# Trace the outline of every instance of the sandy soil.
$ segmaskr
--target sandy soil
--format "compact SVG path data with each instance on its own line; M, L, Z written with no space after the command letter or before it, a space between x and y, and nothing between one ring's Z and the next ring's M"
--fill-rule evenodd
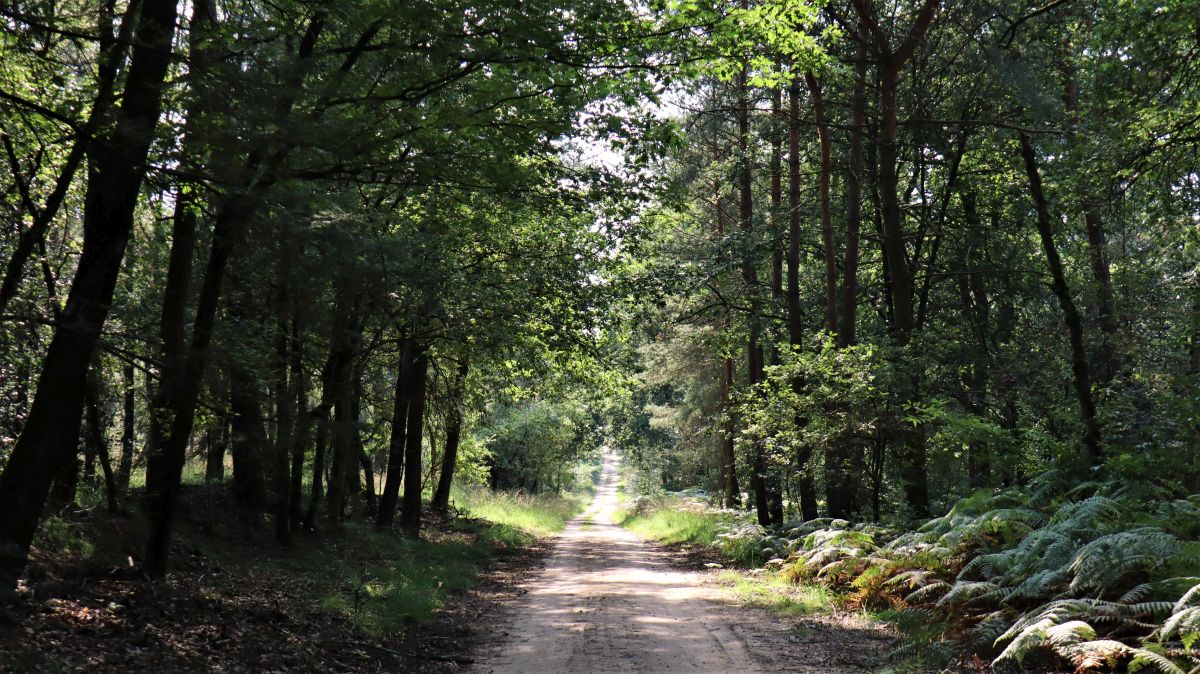
M797 623L770 616L757 609L740 607L705 574L680 570L669 553L647 543L613 523L619 457L606 455L600 483L592 508L567 525L546 568L533 578L522 603L514 608L506 636L480 657L475 671L492 673L567 672L735 672L786 671L837 674L872 671L888 639L876 629L842 620L818 619Z

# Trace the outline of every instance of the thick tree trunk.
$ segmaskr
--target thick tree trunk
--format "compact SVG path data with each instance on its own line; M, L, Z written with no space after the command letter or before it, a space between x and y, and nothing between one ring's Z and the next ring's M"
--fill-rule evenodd
M878 145L879 168L878 185L881 203L883 233L882 246L889 279L892 304L890 327L896 342L902 346L907 344L914 326L913 295L913 278L907 261L898 191L897 152L898 121L897 116L897 93L900 67L885 63L881 67L881 115Z
M84 241L75 276L43 364L35 397L24 427L0 478L0 574L0 586L13 587L23 570L27 555L54 474L69 461L76 448L83 409L86 374L111 305L116 282L133 223L133 216L146 170L146 160L159 115L163 84L170 58L177 8L175 0L145 0L139 13L132 58L127 74L123 100L110 135L89 145L98 169L88 184L84 201Z
M339 279L336 284L333 330L331 337L330 367L325 389L334 415L330 428L330 471L326 498L327 506L326 518L331 523L341 522L347 502L346 487L351 476L357 481L357 447L355 440L357 421L353 406L355 363L361 342L360 324L355 320L358 303L349 279Z
M326 515L330 523L338 523L343 518L347 501L347 485L351 477L356 477L357 454L354 437L357 420L353 415L352 391L353 385L353 362L346 362L334 372L332 401L333 405L333 418L330 435L331 454L330 459L331 468L326 499L328 509Z
M423 349L418 349L413 355L412 374L413 383L406 425L406 435L404 465L404 490L402 502L401 527L405 535L414 538L419 537L421 524L422 473L422 444L425 404L426 406L428 358Z
M1035 151L1030 138L1022 132L1020 136L1021 154L1037 214L1036 222L1043 249L1052 279L1051 287L1060 304L1068 330L1074 386L1080 410L1080 419L1084 429L1083 443L1092 467L1101 466L1104 458L1100 430L1091 385L1089 369L1083 339L1082 322L1066 281L1063 267L1053 236L1053 221L1043 189Z
M432 508L440 512L447 512L462 430L464 412L463 408L465 383L469 368L468 356L464 355L459 363L455 378L450 387L448 398L449 407L446 422L446 438L439 479L431 503Z
M228 446L228 426L224 419L216 421L205 431L209 438L205 454L205 482L219 482L224 479L225 457Z
M257 511L263 509L266 504L266 460L269 443L263 422L262 392L256 379L242 364L234 362L230 367L230 408L232 412L232 492L241 505Z

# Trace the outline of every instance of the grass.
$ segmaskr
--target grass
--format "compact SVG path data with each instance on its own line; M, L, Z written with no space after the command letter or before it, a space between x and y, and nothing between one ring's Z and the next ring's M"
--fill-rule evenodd
M302 571L312 574L317 588L318 604L323 610L349 618L365 635L378 636L399 632L415 624L428 620L449 596L472 586L495 549L487 537L465 535L413 540L390 533L378 533L364 525L354 524L345 526L337 541L318 549L311 549L297 560ZM488 524L477 525L479 531L487 531Z
M571 495L558 495L550 494L528 495L523 493L493 492L483 488L473 487L456 490L454 505L468 516L489 521L498 531L490 532L497 540L516 545L527 544L531 537L538 538L552 535L562 530L566 522L582 510L582 498Z
M429 532L423 540L411 540L388 533L377 533L364 526L347 526L340 541L310 561L323 570L324 595L319 603L323 609L348 617L365 633L376 637L397 632L431 618L447 597L473 586L490 557L499 550L527 545L558 532L582 507L579 499L569 496L541 495L495 492L480 488L465 488L457 490L454 503L467 518L452 519L450 532Z
M777 614L792 617L801 617L828 611L834 607L837 599L832 592L823 586L817 585L795 585L776 573L767 573L749 574L737 571L724 571L718 577L718 581L730 591L743 604L767 609Z
M667 503L644 512L636 514L625 511L618 514L618 523L643 537L667 544L680 544L711 545L722 530L722 525L728 524L728 518L714 513L708 513L692 509L684 509L671 503Z
M453 499L461 515L438 527L427 527L418 541L389 532L376 532L367 520L347 522L317 537L297 536L294 547L287 552L270 547L270 529L259 519L231 510L219 499L216 517L199 515L216 526L206 527L185 518L177 529L176 549L191 549L233 574L277 579L288 587L307 588L294 594L279 586L279 600L314 604L317 609L347 618L365 635L379 637L403 631L430 619L449 597L476 584L493 556L506 549L527 546L562 529L566 521L582 510L582 497L491 492L484 488L460 488ZM127 558L140 560L145 531L139 509L131 508L131 515L112 516L97 510L97 518L46 517L39 531L36 545L38 562L49 571L71 573L73 569L122 567ZM88 489L87 500L102 501L98 489ZM197 503L204 504L204 487L194 487ZM212 488L222 490L227 486L219 483Z
M636 509L618 512L617 522L642 537L668 545L681 544L711 547L719 535L740 522L737 515L726 511L714 511L693 499L666 497L639 504ZM833 592L820 585L794 584L776 572L755 569L722 571L717 580L742 604L764 608L780 616L797 617L832 611L836 606L837 598ZM755 536L738 537L726 539L718 549L726 558L742 567L754 567L764 562Z

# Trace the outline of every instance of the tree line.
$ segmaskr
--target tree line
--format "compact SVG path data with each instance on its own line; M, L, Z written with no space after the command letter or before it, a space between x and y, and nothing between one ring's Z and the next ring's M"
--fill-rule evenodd
M570 137L622 138L632 145L657 142L613 99L653 90L639 73L638 18L627 8L603 1L462 4L453 2L248 2L152 0L13 3L0 6L0 125L7 168L0 177L0 250L5 260L0 302L0 584L12 588L22 572L40 519L73 503L81 481L102 478L109 508L142 511L151 525L140 567L153 579L165 576L187 470L200 463L208 480L220 480L232 460L231 493L248 511L268 514L278 541L353 517L371 517L376 527L420 535L422 506L446 510L465 426L490 402L520 403L503 392L595 354L605 318L599 284L637 176L583 162Z
M1177 490L1195 488L1198 475L1197 383L1200 373L1200 246L1196 100L1198 94L1195 4L878 2L852 0L809 4L671 5L679 20L713 27L693 43L724 55L705 62L678 98L685 141L662 164L676 191L656 208L656 233L646 250L666 298L661 306L640 308L648 326L635 339L639 385L622 422L627 441L656 486L708 485L730 508L752 504L763 526L820 516L857 520L919 519L943 512L973 490L1022 485L1049 472L1068 485L1107 480L1151 481Z

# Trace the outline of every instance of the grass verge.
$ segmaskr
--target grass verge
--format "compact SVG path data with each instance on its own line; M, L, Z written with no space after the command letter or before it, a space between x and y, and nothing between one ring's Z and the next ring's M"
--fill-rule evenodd
M448 598L475 585L490 558L500 550L528 546L561 530L566 521L580 511L580 500L567 496L491 492L485 489L459 490L454 502L464 517L449 520L445 527L427 530L421 540L408 539L391 533L378 533L365 526L348 526L343 533L343 540L325 548L311 561L315 570L319 568L324 588L321 608L349 619L366 634L377 637L401 631L410 626L429 620Z
M496 541L517 545L528 543L531 536L537 538L549 536L561 531L566 522L582 510L582 499L571 495L555 495L551 494L529 495L520 493L494 492L481 488L468 488L457 491L454 501L455 507L471 517L489 521L491 525L485 535Z
M741 568L722 571L716 580L743 604L767 609L781 616L796 617L832 611L837 606L837 596L822 585L795 584L776 571L755 568L765 561L757 544L757 536L738 534L750 524L742 513L712 509L697 499L674 496L632 500L625 509L617 513L616 522L642 537L668 546L708 548L721 560Z
M763 572L754 574L733 570L721 572L717 581L735 596L743 604L767 609L777 614L792 617L802 617L831 610L836 602L835 595L822 585L795 585L777 573Z
M718 535L729 522L727 518L715 513L709 513L691 508L685 508L682 502L666 502L639 513L624 511L618 514L618 523L645 538L669 545L678 544L712 545Z

